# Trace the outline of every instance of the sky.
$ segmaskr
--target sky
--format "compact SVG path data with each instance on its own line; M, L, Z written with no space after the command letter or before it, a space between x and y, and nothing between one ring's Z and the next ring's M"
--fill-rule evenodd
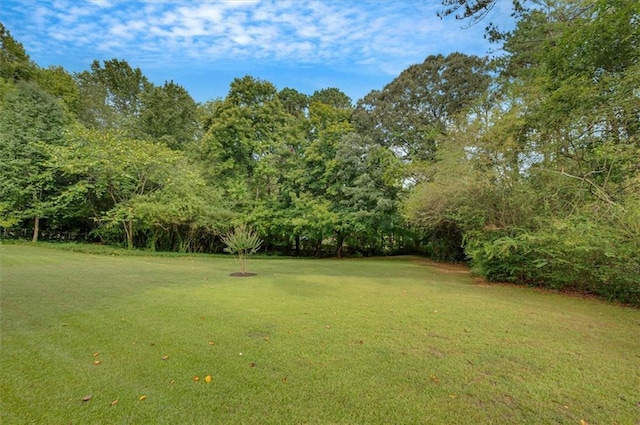
M456 51L483 56L490 55L497 48L484 39L484 28L489 21L508 25L509 1L501 0L485 21L471 27L451 16L440 20L436 13L443 8L439 0L203 0L0 0L0 20L39 66L60 65L70 72L87 71L94 60L124 59L133 67L139 67L147 78L158 85L170 80L186 88L196 101L203 102L226 96L233 79L249 75L272 83L280 90L288 86L306 94L329 87L339 88L355 102L373 90L380 90L410 65L423 62L428 55L448 54Z

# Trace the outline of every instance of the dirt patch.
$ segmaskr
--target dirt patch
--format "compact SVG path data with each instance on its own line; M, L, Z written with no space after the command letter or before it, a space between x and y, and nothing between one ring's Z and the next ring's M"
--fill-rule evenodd
M234 272L236 273L231 273L230 276L235 277L248 277L255 276L258 274L256 273L248 273Z
M470 274L470 269L466 264L446 263L438 262L426 259L418 259L413 262L423 266L429 266L434 268L439 271L446 273L453 273Z
M485 287L489 287L491 286L490 282L485 279L486 278L476 276L476 277L473 278L473 282L476 286Z
M567 288L555 289L509 282L491 282L482 277L474 276L473 281L474 285L481 287L496 287L498 286L519 288L531 290L538 293L545 294L556 294L575 298L579 298L587 300L603 300L595 294L581 291L571 288ZM624 305L614 302L610 302L613 304Z
M603 300L599 297L595 293L583 292L573 288L567 288L555 289L536 286L526 286L534 291L539 293L548 294L558 294L569 297L579 298L587 300ZM624 304L613 302L609 302L612 304L617 304L622 306ZM526 285L524 285L511 284L513 285L522 287Z

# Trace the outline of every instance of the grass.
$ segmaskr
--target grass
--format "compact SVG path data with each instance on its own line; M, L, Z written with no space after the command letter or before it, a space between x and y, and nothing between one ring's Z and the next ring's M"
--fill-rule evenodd
M248 270L259 274L248 279L228 276L238 268L237 259L200 256L91 255L32 245L0 245L2 271L0 376L1 422L8 424L384 424L581 424L640 424L640 311L595 300L571 297L512 286L475 284L469 275L457 269L446 269L411 257L379 259L336 260L251 259Z

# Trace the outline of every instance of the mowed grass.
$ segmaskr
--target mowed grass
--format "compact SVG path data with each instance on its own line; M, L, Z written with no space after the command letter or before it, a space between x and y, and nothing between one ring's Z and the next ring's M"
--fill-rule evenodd
M464 270L443 268L412 257L377 259L329 260L251 259L248 270L259 274L249 278L229 277L239 266L232 258L91 255L28 245L1 245L1 389L2 424L560 424L640 424L640 310L513 286L476 284Z

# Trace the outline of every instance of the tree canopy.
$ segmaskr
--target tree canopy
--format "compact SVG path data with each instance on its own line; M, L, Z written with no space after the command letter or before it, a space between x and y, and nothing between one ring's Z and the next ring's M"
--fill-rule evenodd
M416 253L439 259L470 262L477 274L490 279L595 293L610 299L640 304L640 98L640 3L626 0L557 0L541 2L513 0L515 28L504 33L489 25L488 36L499 46L500 55L491 59L458 53L428 55L423 62L408 67L384 87L374 89L356 103L335 86L307 94L248 75L233 80L225 97L198 104L182 86L170 80L158 86L123 59L92 62L87 70L73 74L60 67L42 68L32 61L21 44L0 24L0 226L3 236L96 241L136 248L190 252L221 252L230 229L249 225L262 242L260 250L287 255L369 255ZM454 15L473 24L489 14L495 0L443 0L442 16Z

